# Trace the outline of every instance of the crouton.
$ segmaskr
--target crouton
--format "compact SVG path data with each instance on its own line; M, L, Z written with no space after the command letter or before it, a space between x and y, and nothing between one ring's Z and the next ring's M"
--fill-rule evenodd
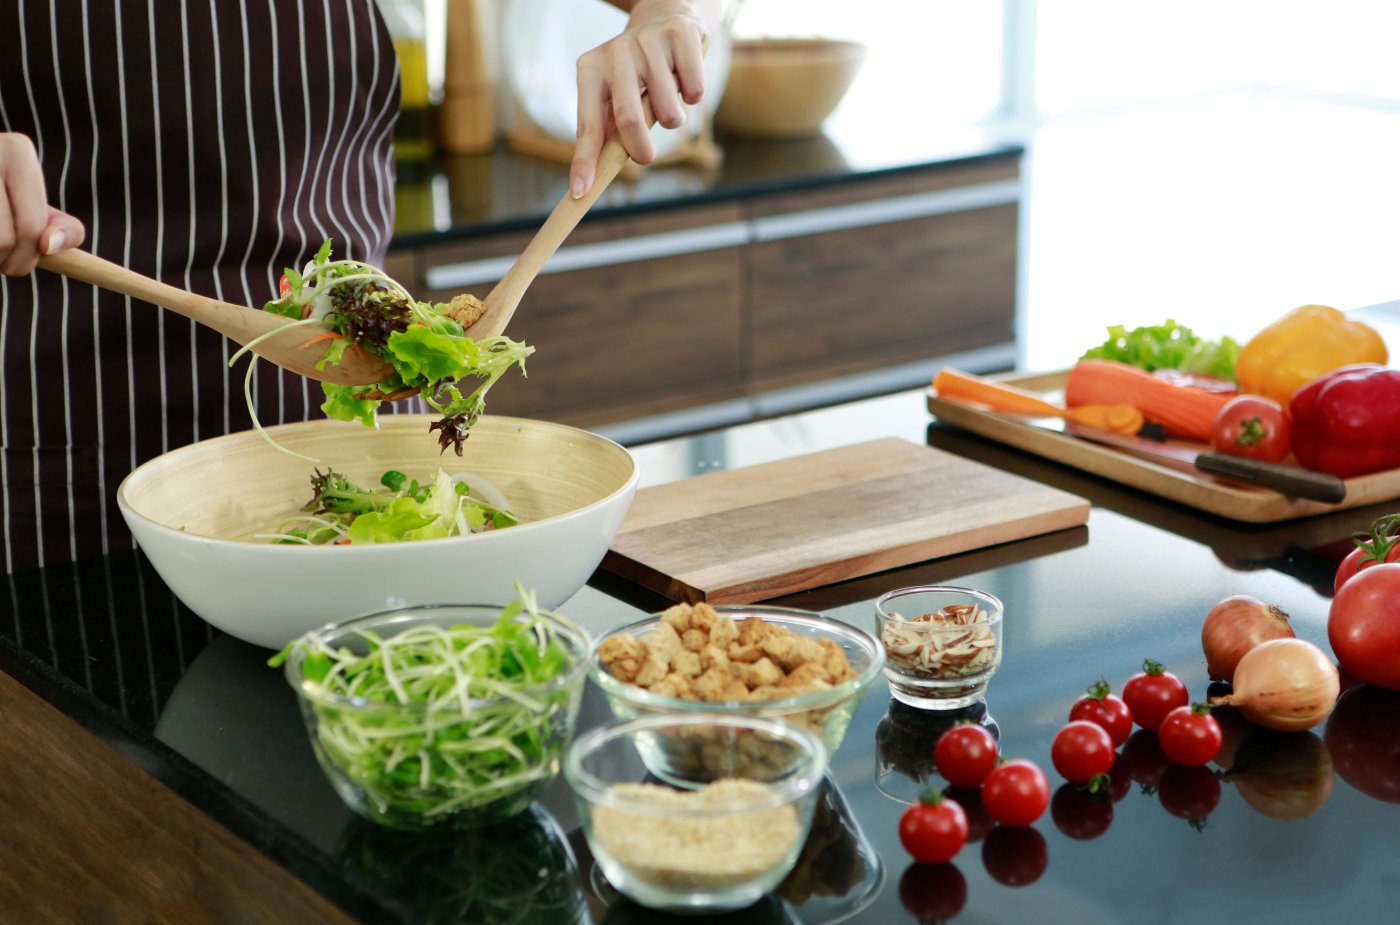
M699 676L702 672L701 658L697 652L683 650L677 654L673 662L673 674L678 674L687 678Z
M726 615L719 615L714 620L710 628L710 642L722 649L728 650L738 639L738 630L733 620Z
M702 668L707 670L713 666L717 665L728 670L730 660L726 652L717 646L709 643L700 652L700 657Z
M669 664L662 658L655 653L649 653L646 659L641 666L632 682L644 688L649 688L661 681L669 672Z
M784 675L780 668L765 656L746 666L742 669L741 678L751 690L764 686L776 685L783 680Z
M673 661L676 655L683 650L680 637L672 626L666 623L659 623L642 639L649 657L657 657L664 664L669 666Z
M753 663L764 657L762 649L757 645L742 645L735 643L729 647L727 654L731 662Z
M486 309L485 303L473 295L464 293L456 296L449 301L445 314L461 324L464 329L469 328L485 313Z
M704 649L709 642L709 638L706 633L698 629L692 627L684 632L681 637L682 646L687 650L693 652L699 652Z
M721 699L726 702L743 702L750 699L750 692L747 686L740 680L736 678L731 678L722 698Z
M671 697L679 699L694 699L692 687L693 686L689 678L676 673L671 673L649 688L650 692L658 695Z
M615 678L626 683L634 683L643 661L642 659L632 658L619 658L606 666Z
M827 682L827 669L823 663L814 661L804 663L788 674L778 686L789 689L802 688L815 681L820 682L824 687L829 686Z
M818 644L823 654L822 661L826 671L828 682L834 685L839 685L856 676L855 671L851 667L844 651L838 644L829 639L824 639Z
M684 634L691 626L691 606L685 603L680 603L668 608L661 614L660 622L670 625L678 635Z
M814 640L791 633L774 634L764 637L759 644L764 653L786 672L791 672L800 666L813 661L820 661L824 654L819 644Z
M701 602L692 606L690 618L690 626L710 634L714 624L721 618L717 611L707 603Z
M759 617L751 616L743 620L738 627L738 636L740 644L759 644L777 629Z
M629 634L623 634L609 637L599 644L597 654L602 664L607 666L620 659L629 659L640 660L645 657L645 652L641 643L634 637Z
M704 701L715 702L725 700L728 691L734 681L727 670L714 665L703 673L690 684L691 688L696 697Z

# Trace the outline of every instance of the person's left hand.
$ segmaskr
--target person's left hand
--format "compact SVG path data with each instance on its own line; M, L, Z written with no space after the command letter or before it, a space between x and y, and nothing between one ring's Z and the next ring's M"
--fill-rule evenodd
M575 199L584 196L593 185L598 157L604 141L615 129L630 157L640 164L650 163L656 154L642 110L642 93L645 89L657 122L670 129L682 126L686 117L682 103L695 104L704 96L703 44L706 34L705 15L714 4L707 0L637 0L631 7L627 29L618 37L583 54L578 61L578 134L570 175L570 190Z

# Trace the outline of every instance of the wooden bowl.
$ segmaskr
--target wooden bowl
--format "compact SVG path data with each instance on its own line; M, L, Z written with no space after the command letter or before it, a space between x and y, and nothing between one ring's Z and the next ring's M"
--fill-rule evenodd
M837 106L857 74L866 54L865 46L853 42L818 39L773 39L735 40L726 89L716 114L716 125L726 131L748 136L770 138L796 138L819 134L824 121Z
M439 454L428 415L385 415L378 430L325 420L269 427L267 431L280 445L319 460L317 465L288 456L251 431L210 439L166 453L134 470L118 487L118 505L139 545L171 589L191 610L226 633L275 649L309 629L361 615L417 604L450 603L504 604L516 596L516 581L536 593L541 607L556 608L581 588L603 557L631 503L639 477L635 461L624 448L600 436L562 425L495 415L484 416L473 428L462 457ZM310 477L316 466L338 470L359 485L376 486L383 471L395 469L424 482L438 469L483 475L505 494L522 525L463 537L392 544L315 547L271 544L255 535L272 531L311 498Z

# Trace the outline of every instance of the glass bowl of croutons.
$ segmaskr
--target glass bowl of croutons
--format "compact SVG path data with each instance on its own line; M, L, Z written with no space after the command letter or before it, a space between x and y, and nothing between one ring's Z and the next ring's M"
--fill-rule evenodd
M619 628L599 639L591 657L590 676L605 693L615 715L623 720L641 715L686 712L767 717L783 720L815 733L830 753L837 751L858 704L873 681L880 676L885 660L884 648L872 635L850 624L807 611L769 606L717 606L681 603L651 617ZM705 760L701 749L696 750L696 761Z

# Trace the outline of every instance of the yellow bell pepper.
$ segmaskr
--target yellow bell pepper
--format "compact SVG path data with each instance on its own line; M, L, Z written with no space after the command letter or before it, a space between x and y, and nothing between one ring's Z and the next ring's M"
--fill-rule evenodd
M1266 396L1287 407L1294 393L1310 382L1343 366L1359 363L1385 364L1389 358L1386 347L1378 332L1363 323L1349 319L1336 308L1315 304L1298 307L1258 332L1241 350L1234 367L1241 392Z

